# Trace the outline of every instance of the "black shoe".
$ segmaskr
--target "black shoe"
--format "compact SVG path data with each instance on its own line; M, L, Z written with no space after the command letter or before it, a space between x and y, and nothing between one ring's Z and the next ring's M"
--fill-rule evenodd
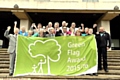
M98 68L98 70L102 70L102 68Z
M9 73L9 76L12 76L13 74L14 73Z
M93 76L93 74L88 74L91 76Z
M106 73L109 72L107 68L105 71Z
M98 71L99 71L103 69L98 69Z
M97 73L93 73L93 76L98 76L98 74Z

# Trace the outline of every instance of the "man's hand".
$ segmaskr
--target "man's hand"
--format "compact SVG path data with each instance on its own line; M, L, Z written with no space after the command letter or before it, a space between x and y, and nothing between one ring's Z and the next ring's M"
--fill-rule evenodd
M8 25L7 30L10 31L11 27L9 26Z
M107 51L108 50L111 48L107 47Z
M31 27L34 27L34 23L33 22Z
M68 23L66 23L66 28L68 25Z
M36 32L39 33L40 32L39 29L36 29Z
M37 28L35 24L34 23L35 30Z
M85 24L81 23L81 26L84 27L84 25Z
M97 24L93 24L93 28L97 27Z
M17 25L17 21L15 21L14 24Z
M96 32L96 34L99 34L99 32Z
M45 29L45 26L43 26L43 29Z
M43 32L46 32L48 30L44 29Z

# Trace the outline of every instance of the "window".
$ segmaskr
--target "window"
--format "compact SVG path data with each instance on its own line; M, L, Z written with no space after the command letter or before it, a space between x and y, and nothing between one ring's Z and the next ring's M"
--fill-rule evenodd
M99 0L81 0L84 2L99 2Z

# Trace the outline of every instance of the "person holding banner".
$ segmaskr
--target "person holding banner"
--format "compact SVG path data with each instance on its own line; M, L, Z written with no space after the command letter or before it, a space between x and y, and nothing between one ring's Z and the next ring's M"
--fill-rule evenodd
M88 31L89 35L93 34L93 29L91 28L89 28L89 33Z
M63 29L65 26L68 32L69 30L68 26L67 28L68 24L66 21L62 21L62 26L60 28L62 31L63 34Z
M82 28L83 28L82 32L82 36L86 36L92 34L96 34L97 30L97 24L93 24L93 27L91 28L86 27L84 31L84 24L81 24Z
M38 36L41 37L45 37L44 31L42 30L40 31Z
M28 36L28 32L27 34L25 26L22 26L21 29L18 34L25 36ZM15 23L14 28L18 28L16 27L17 25L17 21L16 22L15 20L14 25Z
M32 30L34 34L39 31L43 30L42 25L41 23L38 23L37 27L34 22L33 24L32 22L32 26L31 24L30 30ZM37 31L37 29L38 29L38 30Z
M28 34L25 29L26 29L25 26L22 26L20 32L19 30L19 34L24 36L28 36Z
M54 25L55 31L55 36L58 37L56 36L61 36L62 35L62 31L59 27L59 23L57 22L56 21Z
M96 37L99 43L98 46L98 70L102 70L101 61L101 54L103 57L103 67L106 73L107 72L108 72L107 58L107 49L108 51L111 46L111 39L109 33L107 33L104 29L104 27L100 27L99 29L99 33L98 31Z
M53 29L53 23L52 22L48 22L48 30L49 32L52 27Z
M63 27L62 30L63 30L62 35L63 36L68 36L72 33L69 31L67 31L67 27Z
M9 76L12 76L14 71L15 58L16 54L16 46L17 36L19 32L19 29L18 28L14 28L14 36L13 34L9 34L9 32L11 28L12 27L8 26L6 32L5 30L4 36L9 39L9 42L8 53L10 53L10 59L9 72Z
M55 36L55 30L52 26L50 29L49 27L49 36L48 37L54 38Z
M75 36L81 36L81 31L79 30L77 30L75 34Z
M32 23L31 27L30 28L31 32L32 30L34 35L36 32L37 27L36 27L35 23Z
M33 35L33 31L31 30L29 30L28 33L28 37L31 37Z

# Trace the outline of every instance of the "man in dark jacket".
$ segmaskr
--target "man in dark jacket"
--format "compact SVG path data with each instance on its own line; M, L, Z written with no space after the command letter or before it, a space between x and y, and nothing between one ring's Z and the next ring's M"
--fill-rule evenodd
M111 39L109 33L107 33L104 29L104 27L100 27L99 30L99 31L96 36L97 41L98 45L97 43L98 49L98 70L102 70L101 63L101 54L103 57L103 67L106 73L107 71L108 73L108 69L107 65L108 67L107 62L107 49L108 51L111 46Z

